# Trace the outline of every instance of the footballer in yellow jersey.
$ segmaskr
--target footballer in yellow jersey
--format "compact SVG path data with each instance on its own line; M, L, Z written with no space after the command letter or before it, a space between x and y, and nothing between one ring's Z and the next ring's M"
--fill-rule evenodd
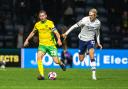
M46 21L40 21L35 24L34 29L34 30L38 30L39 36L39 45L52 46L54 46L56 43L54 36L54 33L52 32L57 31L52 21L48 20L44 20Z
M29 40L33 37L36 32L38 31L39 37L39 45L38 49L37 58L38 70L40 75L38 77L39 80L44 80L44 70L42 62L42 60L45 54L48 53L53 59L55 63L60 65L60 66L63 70L64 72L66 69L66 68L64 64L59 60L57 52L56 43L54 36L54 33L57 38L57 43L60 47L62 44L62 43L60 39L60 35L55 27L53 22L47 19L47 15L45 11L43 10L42 9L39 13L39 17L40 21L37 22L34 27L32 31L27 38L24 43L24 46L27 46L29 44Z

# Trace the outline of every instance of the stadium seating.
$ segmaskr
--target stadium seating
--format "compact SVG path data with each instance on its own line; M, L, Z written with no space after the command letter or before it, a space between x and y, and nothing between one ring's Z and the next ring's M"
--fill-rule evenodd
M121 27L121 30L123 30L121 21L123 20L121 14L125 9L122 9L127 5L125 1L126 0L122 0L122 2L114 0L105 0L107 1L101 0L48 0L23 0L0 0L0 44L0 48L16 48L17 46L17 40L16 38L18 34L18 29L15 27L18 25L22 25L24 29L24 40L29 33L30 33L31 29L32 29L37 17L37 13L39 10L40 9L44 8L48 13L49 18L53 20L55 22L55 26L56 25L60 23L65 25L69 28L72 25L78 21L83 17L88 14L89 9L94 7L95 8L98 10L98 17L100 20L102 24L101 27L101 43L103 44L104 48L128 48L128 41L125 39L128 38L122 35L119 35L122 40L123 41L116 41L117 34L113 34L111 33L116 31L115 28L112 27L117 25ZM70 40L68 44L69 47L74 48L78 47L78 40L77 36L79 32L79 30L77 30L75 31L68 36L72 38L68 39ZM70 16L70 21L66 20L65 22L64 10L65 11L67 6L71 6L73 15ZM121 5L121 9L119 11L117 6ZM123 43L122 46L118 45L118 46L115 44L120 44ZM60 8L58 11L58 5L57 5L58 3ZM65 7L61 7L62 4ZM52 4L53 2L54 4L54 5ZM52 12L51 10L52 7Z

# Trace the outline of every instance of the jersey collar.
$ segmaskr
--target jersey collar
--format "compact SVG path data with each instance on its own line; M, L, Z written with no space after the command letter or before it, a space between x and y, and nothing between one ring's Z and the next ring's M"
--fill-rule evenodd
M42 23L46 23L47 19L43 21L40 22Z

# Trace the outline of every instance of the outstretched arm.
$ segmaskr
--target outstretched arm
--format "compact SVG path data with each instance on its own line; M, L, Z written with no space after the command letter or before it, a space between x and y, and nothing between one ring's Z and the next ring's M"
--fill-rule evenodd
M76 25L75 23L74 25L70 27L68 31L65 32L66 36L67 35L74 29L78 27L77 23Z
M56 30L53 31L57 38L57 42L60 47L62 44L60 37L60 35L58 31ZM54 29L56 29L55 27Z
M80 27L76 24L74 24L74 25L70 27L68 31L67 31L63 34L62 35L65 40L67 36L73 29Z
M34 29L32 31L27 38L24 43L24 47L27 47L25 46L29 45L29 40L34 36L37 31Z
M63 34L62 35L65 40L66 38L66 37L70 32L76 28L83 26L85 23L85 19L84 18L82 19L78 22L69 28L70 29Z

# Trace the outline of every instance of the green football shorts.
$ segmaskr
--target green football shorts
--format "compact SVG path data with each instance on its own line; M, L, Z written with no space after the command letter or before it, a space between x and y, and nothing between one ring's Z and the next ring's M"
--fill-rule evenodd
M49 46L39 45L38 50L39 51L43 51L41 52L47 53L51 56L53 57L57 57L58 56L57 52L57 48L54 46Z

